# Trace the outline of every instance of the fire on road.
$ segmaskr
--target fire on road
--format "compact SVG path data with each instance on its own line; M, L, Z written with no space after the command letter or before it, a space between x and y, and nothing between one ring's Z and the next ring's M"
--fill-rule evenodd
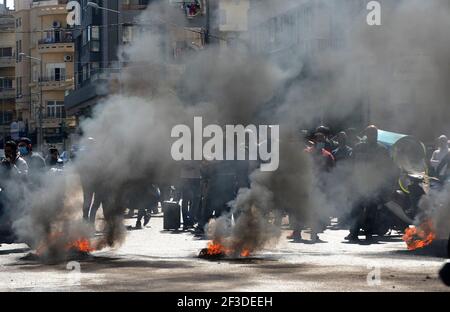
M197 256L205 246L207 241L195 238L191 233L176 233L162 231L162 219L157 217L151 220L150 226L143 230L129 232L125 244L116 250L110 249L95 252L79 261L72 261L56 264L44 264L30 260L19 260L30 252L24 245L4 245L0 247L0 290L51 291L216 291L425 291L449 291L438 278L438 272L444 261L442 257L445 252L444 244L438 241L423 249L412 251L408 251L401 235L394 235L371 245L359 244L349 244L344 242L345 230L328 229L321 237L324 242L315 244L293 243L283 239L277 245L247 257L216 258L202 259ZM304 237L308 238L309 233L303 233Z

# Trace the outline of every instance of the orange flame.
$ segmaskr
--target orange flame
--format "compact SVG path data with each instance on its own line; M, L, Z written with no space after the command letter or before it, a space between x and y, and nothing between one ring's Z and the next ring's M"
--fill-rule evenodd
M212 241L208 243L206 254L210 256L214 256L221 255L229 256L236 253L233 250L226 247L220 243L216 241ZM250 255L250 250L248 249L244 249L239 253L241 257L249 257Z
M408 250L414 250L425 247L430 244L435 240L436 236L433 229L433 224L431 220L427 220L418 227L413 226L406 229L402 239L406 242Z
M241 253L241 255L240 253L241 257L249 257L250 255L250 250L246 249L244 249Z
M91 252L95 251L95 248L93 248L89 240L85 239L79 239L72 243L67 244L66 248L67 250L74 249L81 252Z
M96 249L88 239L84 238L80 238L72 242L66 243L63 245L65 251L75 250L81 252L92 252L96 250ZM36 255L40 256L47 252L52 246L57 246L61 240L64 234L56 232L58 233L53 233L49 235L47 241L41 243L36 250Z

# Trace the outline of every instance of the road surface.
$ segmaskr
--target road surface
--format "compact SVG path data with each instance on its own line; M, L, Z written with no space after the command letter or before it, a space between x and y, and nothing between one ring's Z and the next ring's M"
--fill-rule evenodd
M78 262L49 265L30 260L26 261L19 259L30 252L26 245L21 244L5 245L0 246L0 291L220 291L403 291L450 291L438 278L438 272L446 260L444 242L437 242L427 249L413 252L407 251L404 243L398 234L373 244L350 244L343 241L348 231L337 229L329 229L319 236L323 242L314 244L291 242L284 238L290 233L286 230L278 243L246 259L231 259L216 261L201 260L197 256L199 251L206 246L207 240L196 237L190 232L167 232L162 230L162 216L155 216L146 229L129 231L125 242L119 249L93 252L91 257ZM133 224L134 220L129 218L128 224ZM304 233L304 238L308 239L308 233Z

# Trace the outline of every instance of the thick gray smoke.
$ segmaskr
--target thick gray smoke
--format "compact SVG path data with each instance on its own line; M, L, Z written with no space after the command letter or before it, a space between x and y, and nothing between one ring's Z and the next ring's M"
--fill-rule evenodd
M121 93L109 97L96 107L92 119L86 119L82 124L84 138L79 145L90 147L79 156L72 170L63 178L50 178L45 191L29 192L21 205L18 221L14 224L17 234L35 247L47 242L51 233L63 232L68 241L74 237L89 235L83 226L72 226L81 212L81 189L79 185L79 173L96 186L102 197L106 236L99 246L115 246L124 240L123 213L129 203L124 194L134 199L132 204L147 200L147 189L152 183L162 185L176 182L182 163L173 162L169 152L173 141L170 136L172 127L179 124L192 125L194 116L203 116L205 123L226 124L279 124L281 128L280 145L280 169L268 174L255 170L250 177L250 189L241 189L233 203L234 227L227 215L212 222L207 229L211 239L223 241L234 250L258 250L279 237L279 226L275 220L284 212L288 212L297 222L313 227L331 215L339 215L351 207L355 199L377 188L383 181L384 175L360 175L361 180L350 182L348 164L324 175L314 171L310 157L304 153L304 143L299 130L324 121L344 121L361 106L359 123L377 123L382 129L416 134L420 138L431 139L447 129L443 126L450 112L447 104L449 75L449 7L443 5L444 1L382 1L382 26L369 27L366 23L365 1L261 1L261 6L252 8L252 22L263 21L270 12L287 12L295 6L304 5L311 13L304 24L298 23L299 34L283 33L299 44L299 48L286 49L288 54L277 58L266 49L259 51L240 47L253 46L249 42L234 48L207 46L185 54L182 67L171 63L168 51L172 50L173 28L179 29L165 19L173 18L164 3L151 4L138 21L145 26L132 43L121 52L128 65L120 77L122 84ZM188 37L189 30L179 30ZM94 138L95 143L89 143L88 137ZM257 35L250 33L251 41ZM283 41L283 35L275 40Z

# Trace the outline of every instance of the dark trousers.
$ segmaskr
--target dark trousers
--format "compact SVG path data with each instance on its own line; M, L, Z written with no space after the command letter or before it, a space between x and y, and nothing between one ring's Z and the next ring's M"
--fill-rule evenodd
M355 206L351 214L352 220L352 225L350 230L350 234L355 237L358 236L360 229L364 230L366 236L370 236L374 234L375 230L375 225L378 206L381 202L377 197L373 199L367 199L362 201Z
M143 219L141 218L147 217L149 220L151 216L151 212L158 208L158 204L159 198L154 194L150 194L149 196L142 199L139 199L137 203L138 213L137 221L139 222Z
M182 200L182 208L183 226L192 226L195 222L201 218L200 213L200 196L201 198L200 189L200 178L183 178L182 181L182 190L181 194Z

